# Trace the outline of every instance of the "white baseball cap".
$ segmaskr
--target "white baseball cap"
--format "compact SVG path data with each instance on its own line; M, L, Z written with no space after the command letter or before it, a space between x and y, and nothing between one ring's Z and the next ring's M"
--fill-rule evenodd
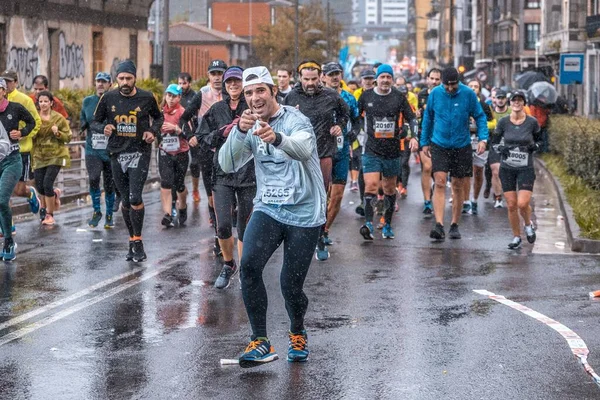
M243 72L243 88L251 85L263 83L274 86L274 82L271 75L269 71L266 67L262 66L245 69Z

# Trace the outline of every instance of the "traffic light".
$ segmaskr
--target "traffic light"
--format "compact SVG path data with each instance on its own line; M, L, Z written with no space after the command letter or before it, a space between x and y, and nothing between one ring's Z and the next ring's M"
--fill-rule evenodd
M460 65L458 68L458 72L461 74L463 74L466 70L465 66L464 65Z

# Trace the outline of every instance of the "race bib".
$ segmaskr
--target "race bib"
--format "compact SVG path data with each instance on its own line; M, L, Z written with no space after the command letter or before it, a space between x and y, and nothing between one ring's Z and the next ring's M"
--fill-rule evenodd
M341 136L336 137L337 147L338 150L342 150L343 149L344 141L343 135L339 135Z
M278 205L294 205L293 199L295 191L294 187L288 187L266 186L263 190L261 198L263 203L267 204Z
M130 167L134 169L138 167L139 161L142 154L139 151L134 153L123 153L119 155L117 159L122 169L124 174Z
M108 138L106 135L99 133L93 133L91 138L92 142L92 148L95 149L100 150L104 150L107 148L108 142Z
M180 140L178 136L167 136L163 137L161 146L164 151L169 152L175 152L179 150L180 148Z
M472 150L476 151L477 150L479 141L477 135L471 135L471 144Z
M527 167L528 165L529 153L520 151L518 148L510 151L509 155L505 161L506 165L513 167Z
M393 138L395 133L395 121L389 121L385 118L382 120L376 120L374 124L374 134L375 138L380 139L384 139Z

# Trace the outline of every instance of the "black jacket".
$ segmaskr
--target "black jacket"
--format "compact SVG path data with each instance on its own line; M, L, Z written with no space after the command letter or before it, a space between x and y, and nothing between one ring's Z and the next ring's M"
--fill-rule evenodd
M227 139L228 130L237 123L237 119L248 107L242 94L236 110L230 109L230 96L225 96L223 100L213 104L200 121L200 125L196 133L199 142L202 147L207 148L214 149L213 164L213 184L217 184L234 187L243 187L256 186L255 168L253 159L236 172L228 174L222 170L218 161L218 156L219 150Z
M337 152L337 142L335 137L330 134L330 130L334 125L338 125L343 129L345 129L349 120L350 112L349 108L345 102L335 90L323 87L319 87L315 95L309 95L305 93L300 82L298 82L284 100L284 104L289 106L298 107L301 112L310 119L317 141L317 149L319 158L334 157Z
M27 136L35 127L35 121L33 117L25 107L18 103L14 102L8 102L6 109L0 113L0 124L2 124L4 128L12 146L12 150L9 154L19 151L18 144L19 140L14 140L10 138L10 132L13 130L20 130L22 137ZM25 122L25 126L21 129L19 129L19 122Z

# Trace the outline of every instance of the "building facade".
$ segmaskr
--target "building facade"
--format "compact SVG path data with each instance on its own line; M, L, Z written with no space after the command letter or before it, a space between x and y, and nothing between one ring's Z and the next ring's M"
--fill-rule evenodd
M34 77L39 74L49 77L51 91L61 88L85 88L93 86L95 74L99 71L110 71L114 74L117 64L123 59L131 59L136 62L138 69L138 78L150 77L150 47L148 37L147 22L151 0L132 0L125 6L118 0L92 0L84 3L74 0L15 0L0 2L0 69L14 69L18 74L20 83L25 90L31 90Z

